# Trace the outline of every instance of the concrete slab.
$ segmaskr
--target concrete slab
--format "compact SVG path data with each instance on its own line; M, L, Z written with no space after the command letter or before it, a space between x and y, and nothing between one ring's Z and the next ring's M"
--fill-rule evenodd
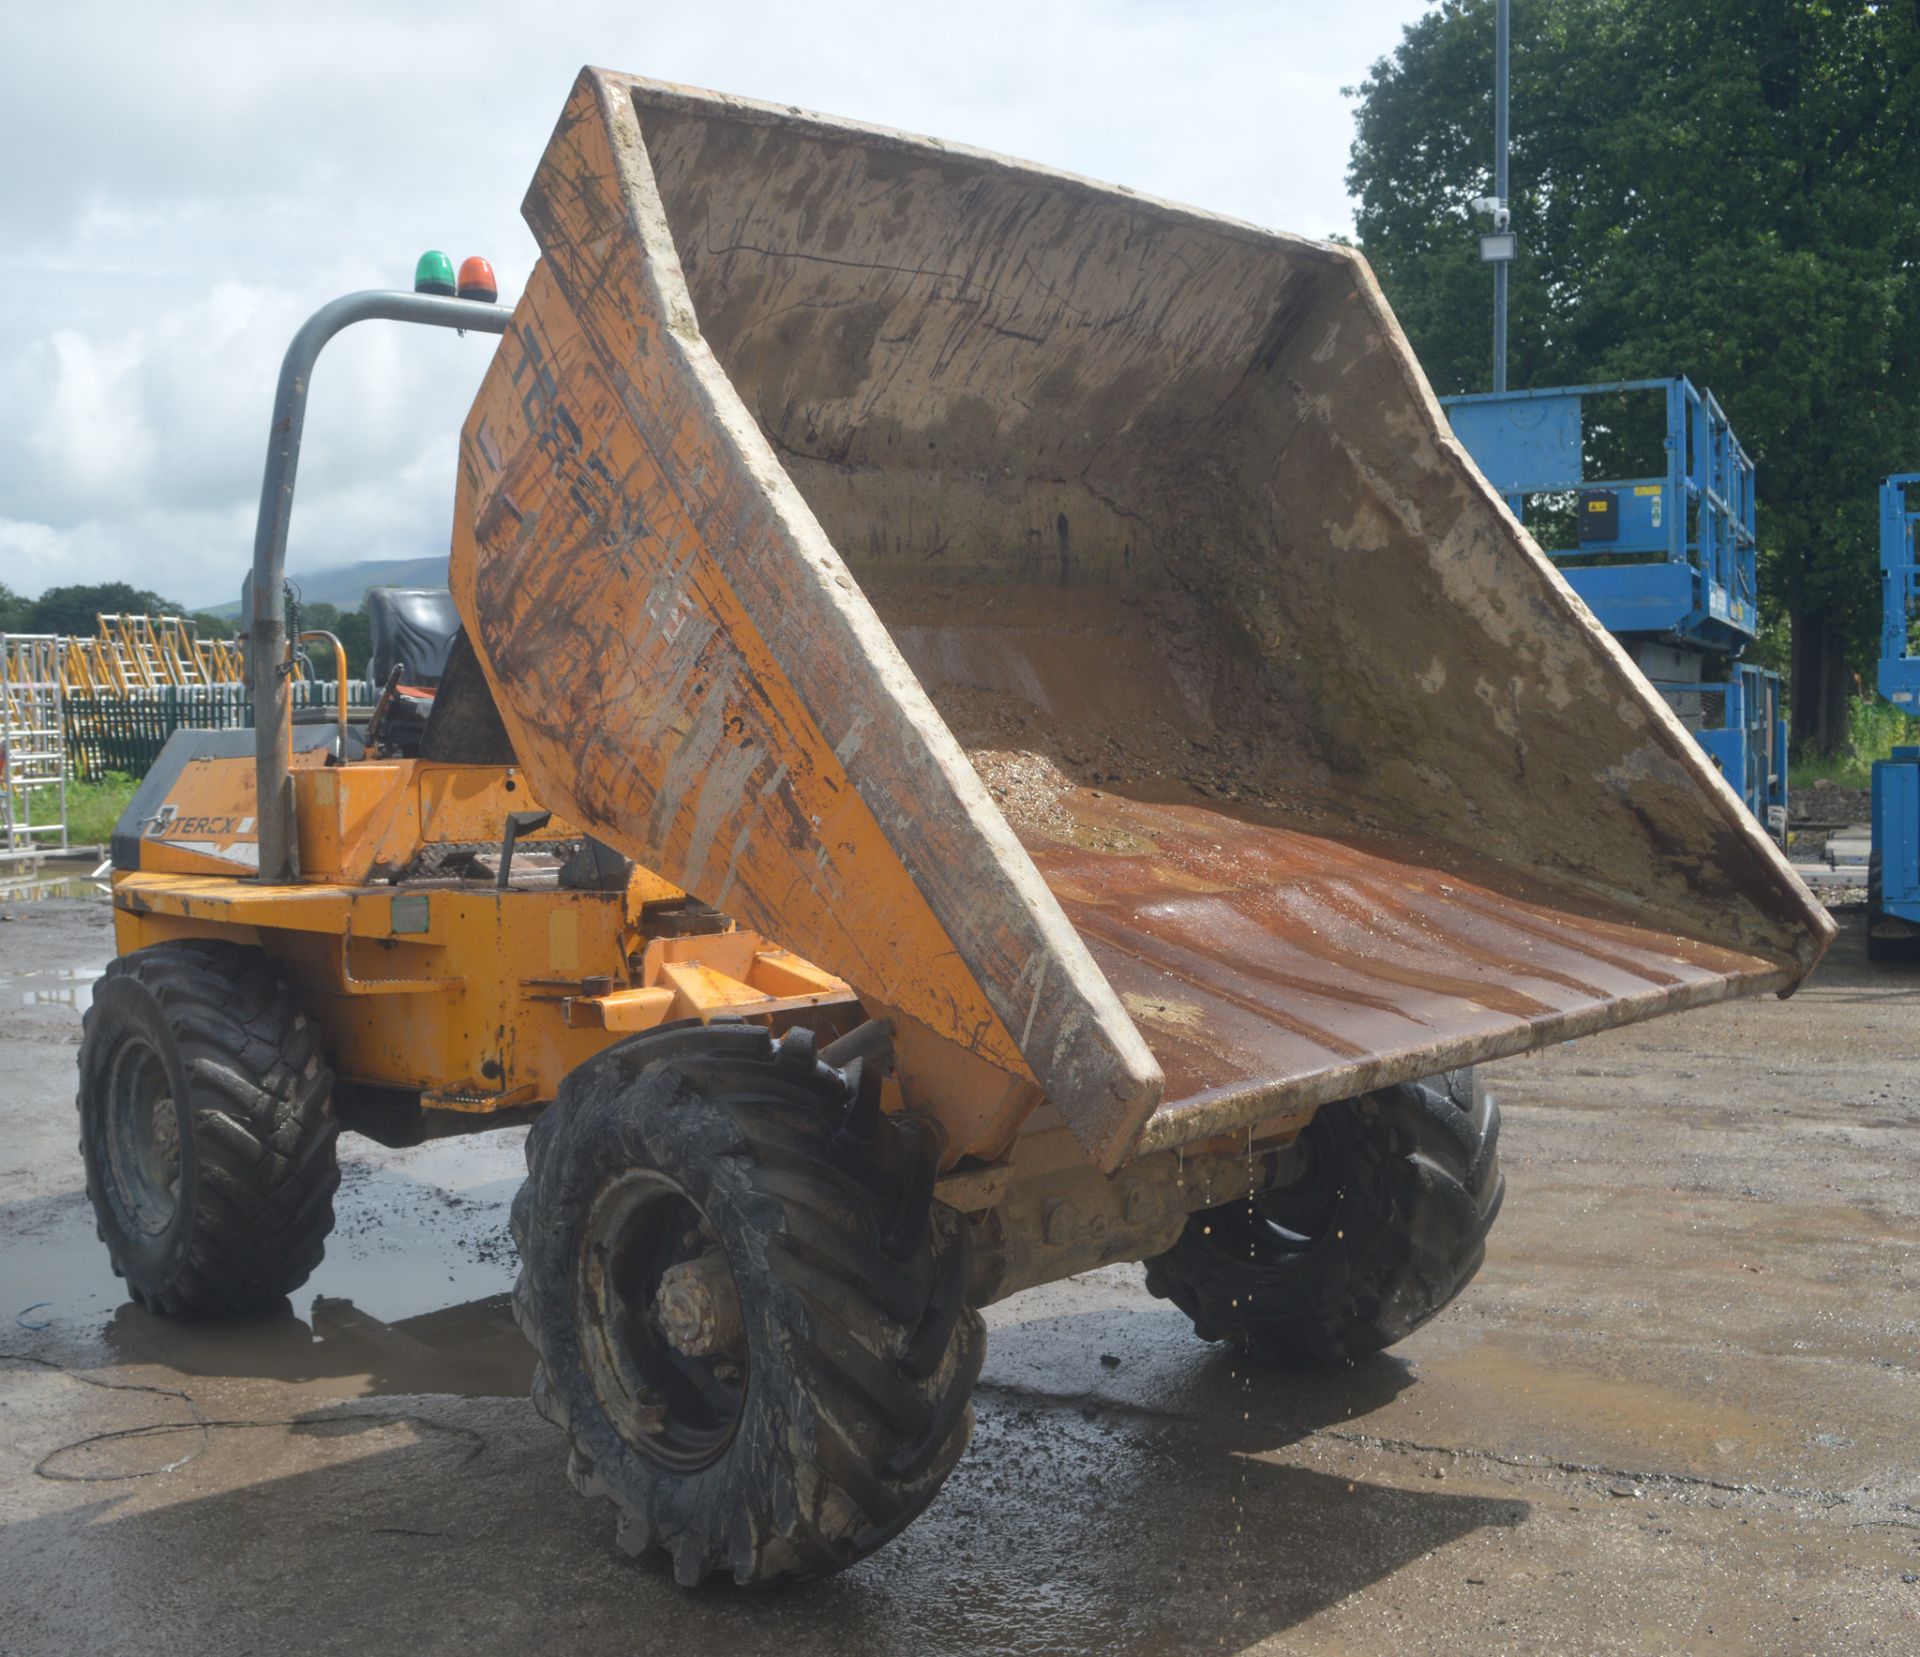
M394 1153L352 1141L329 1261L293 1306L242 1324L165 1325L120 1301L82 1196L71 1103L79 1008L110 943L98 905L13 906L0 924L0 1055L9 1125L0 1158L0 1650L19 1654L187 1650L197 1653L816 1652L1609 1652L1903 1653L1920 1643L1920 1063L1920 974L1867 966L1855 909L1829 962L1793 1001L1736 1004L1638 1026L1493 1067L1505 1111L1509 1201L1478 1284L1398 1351L1336 1376L1258 1373L1193 1340L1179 1317L1116 1267L996 1307L973 1447L929 1516L853 1572L787 1593L685 1592L613 1548L611 1516L566 1484L559 1438L524 1401L529 1360L503 1300L514 1270L505 1212L521 1166L518 1134Z

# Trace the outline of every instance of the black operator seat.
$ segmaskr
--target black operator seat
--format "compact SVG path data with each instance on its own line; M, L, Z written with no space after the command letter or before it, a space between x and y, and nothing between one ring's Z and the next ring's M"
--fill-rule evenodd
M461 623L449 589L373 587L365 594L370 637L369 677L378 699L369 734L377 752L417 758Z
M377 690L384 687L397 664L401 668L399 684L428 691L438 686L446 668L449 652L462 624L449 589L374 587L365 594L371 637L369 678Z

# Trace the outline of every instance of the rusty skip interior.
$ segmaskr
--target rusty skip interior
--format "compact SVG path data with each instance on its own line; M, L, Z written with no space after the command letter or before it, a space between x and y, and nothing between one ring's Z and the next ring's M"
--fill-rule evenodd
M571 817L625 832L625 788L644 794L650 832L629 845L690 889L993 1063L995 1017L1098 1162L1677 1007L1799 982L1833 930L1760 829L1462 455L1366 266L1354 253L928 140L597 71L585 73L526 203L546 258L467 433L475 574L481 650L525 759ZM888 955L907 922L866 914L833 845L773 870L754 842L756 802L790 800L841 765L991 1013L971 1010ZM528 423L562 400L631 534L616 560L579 524L566 533L597 582L550 573ZM676 694L723 686L745 731L783 765L742 758L728 800L661 788L662 723L623 711L671 670ZM697 685L670 661L649 617L711 614ZM601 768L567 755L561 703L633 723L637 741L608 726ZM618 663L548 627L527 645L514 622L619 615ZM690 708L667 756L709 738ZM963 750L991 804L953 775ZM532 414L523 387L543 375L554 389ZM877 616L897 657L861 632Z
M1400 373L1348 265L1317 247L1176 225L1009 172L688 111L638 92L641 124L705 338L1127 1007L1167 1075L1162 1133L1199 1103L1351 1094L1415 1056L1430 1069L1799 973L1788 940L1753 917L1720 944L1679 933L1687 906L1736 894L1682 890L1617 823L1632 806L1601 775L1650 734L1646 708L1579 715L1612 663L1513 647L1511 610L1544 609L1543 595L1458 583L1422 543L1466 487L1457 477L1412 494L1439 445L1384 400L1365 431L1371 382ZM1719 882L1765 873L1763 854L1725 833ZM1423 450L1387 468L1367 449Z

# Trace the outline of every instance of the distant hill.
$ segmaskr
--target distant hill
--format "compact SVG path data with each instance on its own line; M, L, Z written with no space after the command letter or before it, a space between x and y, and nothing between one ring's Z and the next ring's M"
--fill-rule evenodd
M445 554L413 559L371 560L348 566L307 573L295 573L291 576L304 603L329 603L344 611L359 608L368 589L375 586L443 587L448 584L448 558ZM228 618L238 617L240 607L238 600L203 608L209 613Z

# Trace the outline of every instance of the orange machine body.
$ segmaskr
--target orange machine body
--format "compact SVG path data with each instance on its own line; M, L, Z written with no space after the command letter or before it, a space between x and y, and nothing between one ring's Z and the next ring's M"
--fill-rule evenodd
M567 1072L612 1041L674 1020L745 1016L782 1026L802 1020L834 1032L852 1020L852 995L841 981L716 913L638 865L616 889L572 890L559 886L552 851L577 844L579 832L557 818L519 839L507 887L476 871L476 857L495 867L508 813L533 807L517 768L395 759L336 764L311 747L294 756L300 881L275 887L253 880L254 763L243 754L190 757L117 835L114 898L118 952L183 938L225 937L262 946L288 970L307 1014L322 1026L341 1083L412 1094L422 1108L475 1119L550 1102Z

